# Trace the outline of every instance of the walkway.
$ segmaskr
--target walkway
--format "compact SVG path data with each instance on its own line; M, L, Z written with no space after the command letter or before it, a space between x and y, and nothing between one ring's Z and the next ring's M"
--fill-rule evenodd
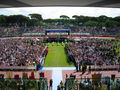
M53 90L57 90L57 86L59 85L62 80L62 70L59 68L53 68L52 76L53 82Z
M65 70L75 70L75 67L45 67L41 70L52 70L52 74L53 86L53 90L57 90L57 86L59 85L61 81L63 81L62 71Z

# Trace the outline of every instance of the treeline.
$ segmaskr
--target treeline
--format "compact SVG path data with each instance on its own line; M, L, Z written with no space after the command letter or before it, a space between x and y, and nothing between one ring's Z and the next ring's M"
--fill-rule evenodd
M28 16L20 15L12 15L8 16L4 15L0 15L0 26L3 27L18 26L63 26L67 27L80 26L90 26L105 27L120 27L120 16L114 17L115 18L111 17L108 17L104 15L102 15L98 17L83 16L73 15L72 18L69 18L69 17L65 15L61 15L59 19L44 19L43 20L42 15L38 14L29 14Z

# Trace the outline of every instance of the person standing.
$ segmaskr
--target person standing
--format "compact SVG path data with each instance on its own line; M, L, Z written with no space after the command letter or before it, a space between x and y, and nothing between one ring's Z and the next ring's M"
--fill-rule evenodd
M60 83L61 90L63 90L64 86L62 80Z
M91 66L89 64L89 70L88 70L90 74L91 72Z
M78 73L79 69L79 60L77 58L76 63L76 70Z
M53 87L52 83L53 85L53 80L51 78L50 83L50 90L52 90L52 85Z
M79 63L79 71L81 71L81 63Z
M60 90L60 85L58 85L57 88L57 90Z

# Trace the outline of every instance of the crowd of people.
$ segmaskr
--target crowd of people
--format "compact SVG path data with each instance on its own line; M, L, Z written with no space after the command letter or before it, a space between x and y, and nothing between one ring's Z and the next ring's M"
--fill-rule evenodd
M25 33L41 33L45 32L45 27L43 26L37 26L33 27L30 27L26 29Z
M24 27L20 26L22 27L13 26L11 27L6 27L8 28L4 27L0 27L0 35L9 35L7 34L12 35L10 34L15 35L20 35L24 33L44 33L45 31L45 29L65 29L63 27L51 26L47 27L43 26L36 26L32 27L34 26L27 27L23 26Z
M120 45L119 40L111 39L113 40L107 39L101 39L89 38L85 38L83 39L82 39L78 42L73 43L69 45L67 45L68 49L68 54L73 56L75 60L76 64L83 65L115 65L120 63Z
M92 35L111 35L112 34L113 36L113 32L115 34L120 33L120 28L112 28L100 27L96 27L84 26L80 26L78 27L71 27L71 32L74 33L88 33Z
M43 53L46 46L44 45L39 45L35 44L35 40L34 39L16 38L18 39L13 38L13 39L11 38L9 39L0 39L0 66L34 66L38 64L39 62L40 64L40 62L43 57L42 58L42 53Z
M28 27L18 27L14 26L12 27L7 27L9 28L4 27L0 27L0 35L1 35L5 36L3 35L16 36L20 36L24 33L41 33L45 31L45 27L44 26L40 26Z
M9 28L4 27L0 27L0 34L1 36L8 35L15 36L16 35L20 35L25 32L25 27L7 27Z
M13 26L11 27L6 27L8 28L4 27L0 27L0 35L9 35L14 36L19 35L19 36L23 34L24 33L44 33L46 29L63 29L67 28L68 30L68 27L53 26L47 26L49 27L43 26L36 26L32 27L34 26L29 27L21 26L22 27ZM113 34L111 35L115 34L119 34L120 32L120 28L108 28L102 27L104 28L99 27L95 27L85 26L81 26L77 27L69 27L69 28L72 34L73 33L88 33L92 35L110 35Z

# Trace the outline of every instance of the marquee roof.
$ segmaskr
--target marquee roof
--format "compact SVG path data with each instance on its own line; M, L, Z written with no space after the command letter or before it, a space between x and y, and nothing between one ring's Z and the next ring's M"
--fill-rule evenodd
M47 6L73 6L88 7L105 7L116 8L120 8L120 0L0 0L0 8L4 8L19 7L32 7Z

